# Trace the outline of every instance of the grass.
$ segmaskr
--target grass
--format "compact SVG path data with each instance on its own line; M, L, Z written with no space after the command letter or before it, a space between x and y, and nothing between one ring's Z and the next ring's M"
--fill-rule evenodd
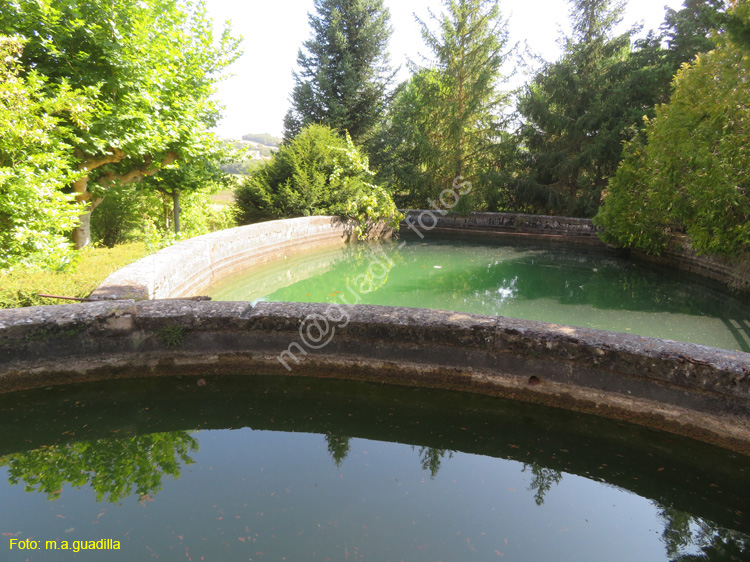
M168 325L156 331L157 336L162 340L166 347L177 347L181 345L184 337L185 332L184 328L178 325Z
M226 189L211 195L211 201L213 204L222 206L231 205L235 200L234 193L234 189Z
M8 272L0 272L0 308L9 308L53 304L64 304L72 301L39 297L39 293L63 296L85 298L112 273L126 265L149 254L143 242L119 245L113 248L88 248L81 251L76 264L62 272L48 271L32 269L19 269Z

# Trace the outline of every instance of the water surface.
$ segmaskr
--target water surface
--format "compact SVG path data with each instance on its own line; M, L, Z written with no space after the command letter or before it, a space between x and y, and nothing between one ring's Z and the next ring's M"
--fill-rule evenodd
M359 244L336 249L327 249L282 260L227 278L211 289L210 295L218 300L278 301L384 305L439 309L511 317L649 336L708 345L733 350L750 351L750 304L717 289L687 278L684 273L659 271L599 252L560 246L542 246L447 240L432 236L423 241L415 237L388 243Z
M4 561L79 560L207 560L538 561L635 561L722 560L747 560L750 555L750 517L744 512L750 503L750 458L659 432L584 415L493 398L440 391L289 377L185 377L175 379L112 381L0 395L0 528ZM58 551L8 551L10 537L58 541L108 538L121 541L121 550L84 555Z

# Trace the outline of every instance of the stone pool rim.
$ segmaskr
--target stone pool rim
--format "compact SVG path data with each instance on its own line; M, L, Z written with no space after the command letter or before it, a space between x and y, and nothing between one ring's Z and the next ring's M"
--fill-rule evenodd
M185 375L286 375L323 377L481 393L609 417L679 434L750 455L750 354L691 344L517 319L432 310L362 305L341 307L348 317L346 325L333 326L335 333L328 346L298 354L299 364L291 360L291 373L279 360L279 355L300 339L300 325L312 315L326 316L331 304L221 302L177 300L138 301L130 300L0 310L0 392L115 378Z
M181 301L245 264L259 264L313 248L345 244L352 236L352 225L335 217L305 217L239 227L191 239L161 251L112 274L92 295L101 302L0 310L0 392L112 378L189 374L290 374L325 377L481 393L580 411L673 432L750 455L750 353L612 332L507 318L431 310L376 306L338 306L334 318L346 314L346 322L332 322L333 337L322 349L305 348L300 328L308 318L330 318L330 304L220 302ZM439 217L423 234L469 230L601 245L591 220L496 213L474 213L467 217ZM379 229L373 235L388 236L390 231Z

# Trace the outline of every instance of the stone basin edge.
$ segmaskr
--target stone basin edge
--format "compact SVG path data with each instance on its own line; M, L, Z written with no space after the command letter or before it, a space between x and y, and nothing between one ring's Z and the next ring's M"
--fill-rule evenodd
M265 303L164 300L147 301L123 300L0 310L0 393L113 378L185 375L266 375L323 377L472 392L543 404L625 421L683 435L750 455L750 353L723 350L694 344L517 319L443 311L392 307L289 303Z

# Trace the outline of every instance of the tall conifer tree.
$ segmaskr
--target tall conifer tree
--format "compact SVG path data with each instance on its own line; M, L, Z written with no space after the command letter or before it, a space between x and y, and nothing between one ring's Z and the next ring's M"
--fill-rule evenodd
M623 0L570 0L572 34L564 39L564 53L560 60L545 67L529 84L519 103L519 111L526 122L520 136L526 151L526 173L517 186L519 200L526 201L533 212L553 212L584 216L595 213L601 191L618 164L622 137L624 105L612 89L625 77L619 74L630 52L630 32L615 36L612 32L621 19L624 4Z
M623 0L570 0L573 33L564 40L564 51L561 59L544 67L527 87L519 102L518 109L524 122L520 135L521 146L520 169L517 180L512 184L513 197L519 209L540 213L593 216L599 208L601 196L621 159L623 143L631 139L643 126L643 118L654 116L654 107L669 100L671 78L682 64L693 59L698 52L712 48L711 29L719 27L725 0L687 0L680 11L668 10L661 37L651 33L644 39L632 41L634 29L618 35L613 33L622 16ZM666 40L668 50L661 46L662 40Z
M390 37L389 12L381 0L315 0L315 13L308 16L314 35L302 45L297 58L299 71L294 73L295 85L291 95L292 106L284 120L284 136L287 141L296 136L303 127L313 123L326 125L342 132L347 130L356 144L367 142L385 107L388 88L394 73L390 69L387 45Z
M443 190L451 188L459 175L465 181L475 181L488 156L492 141L500 134L499 119L506 97L498 89L507 41L506 21L502 17L496 0L445 0L445 13L431 16L437 27L434 32L426 22L421 22L423 38L433 53L431 64L418 70L410 80L400 88L387 122L383 153L377 159L385 164L390 183L407 188L406 204L426 205Z

